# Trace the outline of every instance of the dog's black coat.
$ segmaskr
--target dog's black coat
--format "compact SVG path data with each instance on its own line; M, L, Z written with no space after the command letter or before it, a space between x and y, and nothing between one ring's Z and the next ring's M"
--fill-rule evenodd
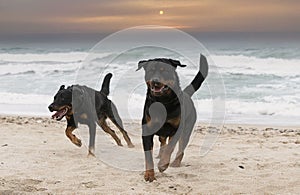
M61 120L65 116L67 120L67 125L66 134L71 141L77 146L81 146L81 140L76 137L72 132L73 130L77 128L78 124L79 123L88 125L90 137L89 142L89 154L93 155L95 143L96 127L96 123L106 132L110 134L114 139L118 145L122 145L120 140L112 129L107 125L106 120L108 117L122 133L129 147L134 147L126 131L124 130L121 118L120 118L115 105L108 99L109 89L109 85L112 74L110 73L105 76L102 86L101 91L96 91L86 86L77 85L73 85L66 88L63 84L57 93L54 97L54 102L48 106L50 111L57 111L52 117L57 120Z
M175 159L171 165L175 167L180 166L184 151L187 145L193 128L196 121L196 111L191 98L195 91L199 89L208 72L208 66L206 58L201 54L200 61L200 70L190 85L183 90L181 90L178 77L176 70L177 66L184 67L179 61L170 59L160 58L139 62L137 70L144 68L145 72L145 80L147 84L147 93L142 122L142 129L143 133L142 137L145 154L146 171L144 177L146 181L152 181L155 179L154 172L154 167L152 154L153 146L153 136L158 134L161 144L158 167L161 172L165 170L169 165L171 155L177 142L179 142L179 148ZM169 143L166 145L167 138L169 138Z

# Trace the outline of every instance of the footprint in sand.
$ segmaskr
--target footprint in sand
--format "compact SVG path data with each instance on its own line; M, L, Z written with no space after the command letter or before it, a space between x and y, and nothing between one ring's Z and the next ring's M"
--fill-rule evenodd
M13 193L17 193L28 192L32 192L45 191L48 189L44 188L38 188L34 186L37 185L41 183L43 181L34 179L15 180L10 180L0 179L1 186L2 186L7 189L10 189L9 192L6 190L4 191L0 191L0 194Z
M88 182L82 182L81 184L87 188L94 188L98 186L91 181Z
M176 175L181 178L188 179L197 177L197 175L193 174L180 173Z

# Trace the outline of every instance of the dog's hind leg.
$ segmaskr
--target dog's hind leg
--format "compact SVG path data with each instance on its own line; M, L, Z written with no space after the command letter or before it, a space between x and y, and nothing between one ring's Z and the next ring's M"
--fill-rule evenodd
M98 122L99 126L107 133L111 135L116 142L118 144L116 145L123 146L121 143L120 139L119 139L114 130L111 129L107 124L104 117L102 118L100 118Z
M171 155L174 150L176 144L174 145L175 144L170 144L170 141L169 143L162 148L161 149L163 150L160 150L161 154L160 159L158 163L158 168L160 172L163 172L169 167Z
M118 113L116 106L111 102L111 107L109 108L112 108L108 111L107 115L114 124L121 132L122 133L125 140L129 148L133 148L134 146L131 141L126 130L124 130L123 124L121 119Z
M172 167L180 167L181 163L182 160L184 155L184 151L188 144L196 119L191 119L190 123L187 124L184 131L179 139L178 144L178 151L174 160L170 165Z
M177 148L179 148L175 158L173 162L169 165L172 167L180 167L182 159L183 159L184 154L184 150L186 146L184 142L185 142L181 137L178 142L179 147Z

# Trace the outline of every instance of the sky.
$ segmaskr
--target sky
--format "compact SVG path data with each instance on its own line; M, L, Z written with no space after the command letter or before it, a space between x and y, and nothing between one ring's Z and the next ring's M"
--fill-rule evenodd
M0 34L21 33L101 33L112 32L126 28L141 25L159 25L168 26L191 32L300 32L300 0L189 0L0 0Z

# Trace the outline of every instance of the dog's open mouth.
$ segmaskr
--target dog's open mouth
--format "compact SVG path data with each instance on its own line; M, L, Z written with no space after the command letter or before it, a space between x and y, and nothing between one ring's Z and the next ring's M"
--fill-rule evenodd
M56 113L52 115L52 119L58 120L58 121L62 119L67 113L68 111L68 107L65 107L57 111L56 112Z
M162 85L152 85L151 87L151 91L155 93L155 94L159 94L169 89L170 88L166 85L160 84Z

